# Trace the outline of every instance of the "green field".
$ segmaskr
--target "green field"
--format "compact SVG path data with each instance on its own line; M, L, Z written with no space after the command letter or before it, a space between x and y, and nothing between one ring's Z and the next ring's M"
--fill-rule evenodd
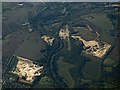
M111 31L113 26L111 21L110 20L107 16L106 13L100 12L102 13L90 13L86 15L85 15L81 17L91 22L96 26L99 28L100 28L101 31L97 32L100 34L100 38L101 40L110 44L113 44L114 43L114 39L111 35Z
M17 49L16 48L15 54L19 56L25 57L33 60L38 60L43 57L43 56L40 50L41 50L45 48L45 46L40 36L39 37L39 33L35 32L32 32L29 36L28 34L28 38L26 35L27 38L22 42L24 43L21 43Z
M112 23L106 15L105 13L90 13L92 14L88 14L84 16L90 21L96 25L100 28L107 33L108 32L109 34L109 32L112 28ZM94 18L89 18L89 16L92 16Z
M79 35L86 40L92 40L97 38L97 34L94 32L95 33L92 32L87 28L86 27L82 28L78 27L74 27L74 31L78 31L77 35ZM86 38L86 36L87 36L87 37Z
M82 69L82 74L84 78L89 78L94 80L98 80L100 78L101 74L101 69L100 62L102 62L97 60L99 59L94 59L96 58L92 59L88 62L87 62L83 68Z
M9 43L10 40L9 40L12 34L13 33L11 33L7 35L3 38L2 43L4 45L8 43Z
M103 63L104 65L109 66L113 66L115 64L115 60L109 59L111 58L106 58L104 62Z
M43 76L39 82L40 86L44 88L49 88L47 87L51 88L55 88L52 86L54 86L54 82L51 77L47 76L44 76L44 78Z
M74 85L74 81L71 76L69 72L69 71L73 66L73 65L63 61L63 57L60 57L58 61L57 60L58 66L58 72L59 74L64 80L71 89Z
M3 37L10 33L15 32L13 31L17 31L23 29L23 27L21 27L23 23L24 23L28 22L28 18L29 12L34 12L35 10L35 8L34 7L30 7L26 5L23 6L25 7L20 7L16 4L18 4L18 2L12 3L6 3L8 2L1 4L3 5L2 8L2 29L3 29L2 33Z

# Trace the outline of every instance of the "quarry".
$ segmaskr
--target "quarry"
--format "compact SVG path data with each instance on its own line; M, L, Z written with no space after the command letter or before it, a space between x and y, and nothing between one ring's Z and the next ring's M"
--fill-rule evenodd
M13 73L18 75L19 76L19 80L17 81L26 83L31 84L33 82L36 76L40 76L42 72L43 66L38 66L40 65L34 64L31 60L21 57L17 56L18 60L18 62L16 66L17 67L13 69L12 72Z
M87 41L82 38L80 37L82 36L70 36L73 38L80 41L84 44L84 51L87 55L88 54L101 58L102 58L110 48L112 46L110 44L103 42L103 44L102 48L96 40L93 40Z
M46 42L47 42L51 47L55 38L50 37L45 35L44 36L43 34L42 39Z

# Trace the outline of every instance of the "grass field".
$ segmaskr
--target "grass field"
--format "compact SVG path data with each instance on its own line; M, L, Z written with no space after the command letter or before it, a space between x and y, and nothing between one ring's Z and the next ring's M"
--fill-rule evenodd
M118 48L119 44L118 43L119 41L117 39L115 47L113 49L108 56L108 58L113 59L111 60L119 61L119 54L118 52L119 48L118 50L119 46Z
M100 67L101 63L101 60L99 58L95 57L88 56L90 59L90 61L86 62L85 66L83 67L81 71L82 71L82 74L84 78L90 78L94 80L96 80L100 78L101 74L101 65ZM86 54L85 56L87 56Z
M98 32L101 36L100 35L101 40L110 44L113 44L114 42L114 37L111 36L111 30L113 26L112 27L112 23L107 16L106 13L100 12L102 13L90 13L86 15L82 16L82 18L86 19L91 22L96 26L100 28L102 30ZM89 18L92 17L94 18Z
M15 52L16 55L28 58L34 60L38 60L42 57L43 57L41 52L42 51L40 50L45 48L45 46L40 36L39 37L39 33L38 33L34 31L35 32L30 33L30 35L26 38L22 44L20 44L18 48Z
M12 55L21 43L26 37L28 33L25 31L29 30L27 28L22 26L22 24L28 21L28 15L30 11L33 12L31 11L35 12L34 8L26 6L26 8L17 6L18 3L17 2L11 3L9 3L5 2L1 4L3 5L2 8L2 28L3 26L2 31L2 35L3 41L1 42L3 42L2 46L3 50L2 48L3 53L3 57L7 57L6 58Z
M92 14L87 14L85 17L90 21L92 22L103 30L107 33L108 32L109 34L109 32L112 28L112 23L109 19L109 17L108 19L105 13L90 13ZM89 18L89 16L92 16L94 18Z
M63 61L63 57L60 57L58 61L57 60L59 71L58 72L59 74L64 80L71 89L74 85L74 82L69 72L69 71L73 66L73 65Z
M104 62L103 63L104 65L109 66L113 66L115 64L115 60L113 60L110 58L106 58Z
M28 22L28 16L29 12L35 12L35 8L37 7L31 7L27 6L27 2L26 4L25 2L23 7L19 7L17 4L19 3L15 2L17 3L3 3L3 8L2 6L3 12L3 16L2 14L3 21L2 19L3 30L3 34L2 32L3 38L3 45L2 43L3 51L3 57L8 57L15 53L18 54L18 51L21 56L25 56L24 54L28 52L30 52L29 55L31 59L32 55L35 55L34 59L38 59L39 58L38 55L38 53L41 58L40 50L39 47L41 47L43 45L39 37L36 37L39 36L34 33L32 33L31 34L28 32L28 28L24 26L22 26L22 24ZM35 38L39 39L38 41L39 43L40 44L36 43L36 40L30 39L30 42L28 39L28 41L26 40L27 36L30 36L31 38ZM37 35L35 37L33 34ZM22 47L22 51L21 49ZM16 50L17 48L17 52ZM30 54L31 53L33 54Z
M35 12L35 7L31 7L27 6L23 7L19 7L17 4L19 3L16 2L12 3L14 2L10 3L5 2L1 5L4 5L2 7L3 11L2 16L2 28L3 26L2 30L3 29L2 33L3 37L10 33L14 31L21 30L22 29L21 25L22 27L22 24L28 22L28 16L29 12Z
M10 40L9 40L12 34L11 32L10 34L6 35L2 41L2 45L4 46L4 45L9 43Z
M40 36L39 33L35 32L29 33L28 31L20 30L18 31L16 31L12 33L7 35L3 40L3 46L2 44L3 50L3 57L8 57L13 54L14 54L24 57L35 60L39 60L42 56L42 55L40 50L45 48L43 41L42 41Z
M26 37L28 34L27 32L20 30L18 31L16 31L10 34L7 34L9 35L5 37L2 42L3 42L2 46L3 50L2 48L3 53L3 57L8 57L12 55L12 53L13 55L15 51L18 47L23 41Z
M86 40L91 40L96 39L97 35L97 34L92 32L87 28L83 27L85 28L75 27L74 26L74 30L79 32L76 34L79 35ZM86 38L86 36L87 36L87 37Z
M74 81L78 81L78 79L80 76L80 66L81 68L84 62L83 59L82 60L80 54L82 50L82 45L81 47L80 42L73 40L75 39L70 38L71 46L71 50L69 50L67 49L67 45L64 41L64 45L65 45L62 50L59 51L57 55L58 59L59 59L58 62L58 67L59 71L58 71L60 76L63 77L64 81L66 81L66 83L67 83L69 87L75 87L76 82ZM63 59L58 57L61 57L60 56L65 58Z

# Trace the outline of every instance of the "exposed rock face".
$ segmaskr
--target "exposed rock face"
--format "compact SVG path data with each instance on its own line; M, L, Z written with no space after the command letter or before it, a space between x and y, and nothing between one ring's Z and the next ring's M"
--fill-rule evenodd
M71 50L71 43L69 37L70 37L70 33L68 29L68 25L66 25L65 29L61 29L59 32L59 37L62 39L67 41L68 52L69 51Z
M104 43L103 47L100 47L99 43L95 40L93 40L87 41L81 38L81 36L71 36L72 38L82 41L84 45L85 52L88 54L90 54L96 56L100 58L104 56L111 46L110 44L104 42Z
M68 40L70 35L69 34L68 26L67 24L65 29L61 29L59 33L59 37L62 39L67 39Z
M52 46L53 42L55 38L50 37L45 35L44 36L43 34L42 39L50 45Z
M31 83L30 84L34 81L35 77L36 76L40 76L42 72L43 66L39 66L33 63L31 60L17 56L18 61L19 60L16 66L15 70L11 71L14 73L18 75L19 77L19 81L27 83ZM24 80L23 78L24 76Z
M86 54L90 54L97 57L102 58L104 56L111 46L110 44L103 42L102 41L103 45L102 46L100 42L95 40L91 40L87 41L83 39L80 35L71 35L70 37L70 33L68 29L68 25L66 25L65 29L61 29L59 32L59 37L62 39L67 41L68 50L71 50L71 43L69 38L71 37L82 42L84 45L84 51ZM46 36L47 35L43 35L42 38L42 39L50 45L52 46L52 45L54 38ZM91 32L92 32L92 29L88 26L87 26ZM98 32L96 32L96 33L98 37L97 38L100 36Z

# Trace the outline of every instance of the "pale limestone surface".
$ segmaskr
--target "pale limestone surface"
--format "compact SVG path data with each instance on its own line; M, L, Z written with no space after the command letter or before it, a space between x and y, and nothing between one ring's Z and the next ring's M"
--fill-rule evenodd
M31 83L34 81L35 76L40 76L42 72L43 66L39 66L33 63L31 60L17 56L18 60L19 60L15 69L16 70L11 71L16 74L21 78L24 77L26 78L24 81Z
M74 36L72 35L71 37L78 40L83 42L85 51L83 51L87 54L90 54L100 58L102 58L110 48L112 46L109 44L104 42L104 43L103 47L100 47L99 43L95 40L93 40L87 41L82 38L80 37L82 36Z
M52 46L53 42L55 38L50 37L46 35L44 35L43 34L42 39L50 45Z

